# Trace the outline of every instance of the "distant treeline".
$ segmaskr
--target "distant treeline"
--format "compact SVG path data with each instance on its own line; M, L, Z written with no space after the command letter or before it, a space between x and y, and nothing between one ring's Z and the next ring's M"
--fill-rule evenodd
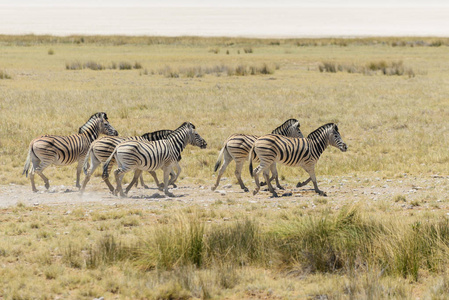
M449 46L449 38L429 37L377 37L355 38L291 38L287 39L263 38L206 37L186 36L174 37L152 36L89 35L84 36L80 35L63 36L41 35L0 35L0 44L26 46L41 44L86 44L119 45L133 44L140 45L182 45L205 46L227 46L258 45L263 46L268 45L272 46L291 45L302 47L333 46L366 45L385 45L395 47L430 47Z

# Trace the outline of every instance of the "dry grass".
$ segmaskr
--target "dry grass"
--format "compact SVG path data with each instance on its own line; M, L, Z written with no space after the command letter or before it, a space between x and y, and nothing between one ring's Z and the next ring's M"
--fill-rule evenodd
M447 39L426 38L314 39L268 39L129 37L102 37L0 36L0 65L12 79L1 81L0 124L1 183L29 186L29 180L21 175L29 142L41 134L71 135L96 111L106 111L113 126L123 135L139 135L154 130L175 128L185 121L192 121L208 143L208 150L186 147L181 164L183 168L179 184L200 184L208 187L213 183L212 169L223 142L229 134L240 132L260 135L269 132L288 118L298 118L304 135L327 122L338 122L340 133L350 149L345 154L333 149L324 153L317 166L317 177L347 176L353 178L372 178L356 184L372 185L376 178L428 178L436 174L447 175L449 134ZM437 207L447 205L447 194L435 194L431 199L392 194L388 202L367 202L353 208L349 192L341 204L329 199L304 197L297 202L287 198L250 203L231 194L200 206L164 201L124 206L87 205L81 202L77 207L51 206L28 207L22 204L2 210L0 216L0 272L2 296L6 299L29 299L46 295L50 298L83 299L123 297L137 299L233 298L394 299L420 298L443 299L448 295L448 250L447 216ZM415 76L365 76L361 73L338 72L334 74L316 71L322 61L359 66L378 73L395 61L413 70ZM75 178L75 166L61 168L51 167L45 171L53 185L72 186ZM306 175L301 169L278 167L284 183L293 184ZM228 69L251 75L251 66L259 67L261 76L228 76ZM82 69L87 61L104 67L100 73ZM392 208L391 204L412 206L411 213ZM120 63L128 61L131 71L120 72ZM64 62L74 62L74 71L65 71ZM245 182L250 178L245 165L243 175ZM233 178L232 165L224 175ZM50 48L58 55L47 55ZM252 49L247 56L244 49Z

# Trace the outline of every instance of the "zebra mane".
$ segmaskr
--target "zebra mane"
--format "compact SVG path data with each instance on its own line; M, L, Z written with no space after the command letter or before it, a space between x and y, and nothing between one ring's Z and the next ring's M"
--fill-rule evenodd
M338 131L337 127L335 123L328 123L326 124L321 126L312 132L307 136L307 138L312 139L316 138L317 136L335 126L335 127L337 130Z
M81 134L83 132L83 128L88 124L90 124L92 120L100 118L101 119L108 120L107 114L104 112L98 112L94 114L93 114L86 123L79 128L79 132L77 133Z
M298 123L298 126L300 126L299 121L296 119L290 119L284 122L284 123L273 130L272 133L279 131L280 131L280 129L291 126L292 125L295 123Z

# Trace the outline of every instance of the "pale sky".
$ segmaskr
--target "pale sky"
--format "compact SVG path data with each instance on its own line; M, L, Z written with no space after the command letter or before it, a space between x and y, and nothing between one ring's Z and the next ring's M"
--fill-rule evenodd
M343 7L437 7L449 7L449 1L439 0L344 0L251 0L158 0L0 0L0 7L96 7Z

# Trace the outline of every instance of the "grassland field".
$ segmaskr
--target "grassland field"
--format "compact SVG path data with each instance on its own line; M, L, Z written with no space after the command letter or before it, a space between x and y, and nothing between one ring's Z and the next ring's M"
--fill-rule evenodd
M205 38L0 36L0 184L0 299L155 299L447 299L449 295L449 150L449 55L447 39L421 38L320 39L274 40L233 38ZM133 189L129 198L121 199L109 194L98 170L87 186L85 196L80 198L74 186L75 167L50 167L44 172L50 180L51 190L45 193L42 180L36 176L39 193L32 193L29 181L22 173L30 140L42 134L71 135L93 114L101 111L107 112L111 124L125 137L162 129L174 129L186 120L192 122L209 146L204 150L188 146L182 154L182 173L173 192L177 198L163 198L156 189ZM273 199L264 191L254 197L240 190L234 175L235 164L230 164L216 193L209 190L216 178L212 169L225 139L232 133L266 134L289 118L299 119L304 136L325 123L336 122L349 150L345 153L331 147L324 152L316 167L318 185L329 197L316 196L311 186L295 188L296 181L306 179L305 170L277 166L288 196ZM254 186L246 163L242 172L245 184L252 190ZM336 72L322 72L324 64L336 65ZM400 75L392 75L381 68L393 68ZM146 183L154 185L147 174Z

